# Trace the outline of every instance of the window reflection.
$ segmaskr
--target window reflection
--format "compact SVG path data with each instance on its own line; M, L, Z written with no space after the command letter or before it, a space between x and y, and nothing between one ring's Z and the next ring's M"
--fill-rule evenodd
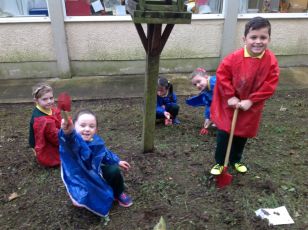
M184 2L187 7L187 11L196 14L217 14L222 13L223 0L189 0Z
M46 0L0 0L0 17L15 17L36 16L48 16L48 13L47 4Z
M125 4L125 0L66 0L65 2L66 12L67 16L99 16L110 15L121 16L126 15Z
M303 13L307 12L308 4L308 0L240 0L239 13Z

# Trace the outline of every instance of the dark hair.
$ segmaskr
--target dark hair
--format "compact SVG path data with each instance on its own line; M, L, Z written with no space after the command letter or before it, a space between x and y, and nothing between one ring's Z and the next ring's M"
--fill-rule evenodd
M269 36L271 36L271 25L268 19L261 17L254 17L247 22L245 26L245 31L244 33L245 37L246 37L250 30L256 30L267 27L268 29Z
M74 115L73 118L73 123L75 123L81 115L85 114L89 114L93 116L94 116L94 117L96 121L96 125L98 126L98 123L97 118L94 112L89 109L82 109L78 110Z
M168 91L169 96L170 94L170 99L172 99L173 90L173 86L165 77L159 76L158 81L158 86L166 88Z

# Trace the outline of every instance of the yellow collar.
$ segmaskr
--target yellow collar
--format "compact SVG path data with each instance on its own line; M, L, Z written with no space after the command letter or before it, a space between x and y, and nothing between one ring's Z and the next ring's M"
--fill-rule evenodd
M260 55L256 56L251 56L248 51L246 45L244 48L244 57L249 57L261 59L263 56L265 52L264 50Z
M48 115L52 115L52 110L51 109L47 110L43 108L37 104L36 107L38 109L42 112Z

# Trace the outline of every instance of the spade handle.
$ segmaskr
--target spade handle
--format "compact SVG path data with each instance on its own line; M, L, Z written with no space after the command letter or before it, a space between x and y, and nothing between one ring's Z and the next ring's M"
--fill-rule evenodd
M229 162L230 153L233 140L234 132L236 123L239 110L237 107L234 111L232 120L230 133L228 143L225 159L224 163L224 167L227 167Z

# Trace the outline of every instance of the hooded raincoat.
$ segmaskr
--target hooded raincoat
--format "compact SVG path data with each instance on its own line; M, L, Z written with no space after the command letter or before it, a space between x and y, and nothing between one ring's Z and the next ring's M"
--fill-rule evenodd
M86 208L99 216L106 216L111 208L114 200L113 190L112 189L103 178L101 174L101 164L111 165L119 163L120 158L106 147L104 141L99 136L95 134L92 141L88 142L84 141L81 136L74 131L69 135L64 134L63 130L60 130L59 135L60 148L61 166L61 176L70 197L74 205Z

